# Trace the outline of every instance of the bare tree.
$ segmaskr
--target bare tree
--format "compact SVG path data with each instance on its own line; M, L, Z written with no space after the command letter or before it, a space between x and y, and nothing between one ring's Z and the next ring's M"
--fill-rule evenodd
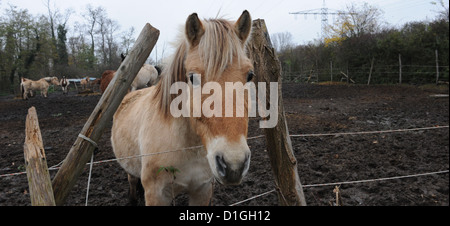
M105 64L106 64L108 59L107 58L106 42L107 30L107 23L108 19L107 18L106 13L102 13L98 15L96 22L98 24L98 28L96 31L100 36L100 48L99 52L101 53L102 59L102 63Z
M112 67L114 63L120 62L119 58L117 56L118 46L115 40L116 34L116 32L120 27L116 20L107 19L106 28L107 26L107 33L106 38L107 44L108 62L109 67Z
M52 75L54 70L52 66L59 63L57 62L62 60L58 58L63 58L66 65L67 63L65 49L65 43L60 43L57 39L55 32L58 29L58 35L60 35L67 31L66 25L70 17L73 12L73 9L66 9L65 13L61 14L59 9L57 8L55 4L51 4L51 0L47 0L44 4L48 11L48 17L51 36L51 41L52 47L49 49L52 53L56 48L56 52L59 57L55 59L56 54L50 54L50 58L48 60L48 64L50 67L50 75ZM57 37L60 38L62 37Z
M281 33L276 33L271 36L272 44L274 48L277 52L282 52L292 47L293 45L292 40L293 38L291 33L287 32L283 32Z
M96 30L95 30L97 23L99 19L106 11L103 7L99 7L95 8L91 5L90 4L86 6L86 10L87 10L84 14L84 16L87 21L88 25L88 29L87 31L91 38L91 50L90 48L91 54L90 61L92 68L94 63L95 57L95 38Z
M58 10L59 9L55 9L56 7L57 6L53 5L53 10L50 3L50 0L46 0L48 1L45 3L44 3L47 8L48 12L50 25L51 33L52 38L55 43L56 43L55 26L55 19L59 13Z
M432 0L431 4L436 5L440 5L441 8L439 12L438 10L439 16L439 18L443 19L447 21L449 21L449 7L446 7L444 2L443 0L439 0L439 2L433 1Z
M123 54L127 55L129 50L133 45L135 41L134 37L133 39L135 33L135 29L136 28L132 27L130 29L122 33L121 40L121 48L125 50L125 53Z
M70 17L74 12L74 10L70 8L65 10L66 11L62 14L61 14L59 9L57 8L55 4L52 5L50 0L46 0L48 1L43 3L46 7L48 11L48 16L50 27L51 35L54 42L56 43L56 38L55 31L57 26L62 25L64 28L67 23Z
M344 40L351 37L361 37L368 34L374 34L380 32L382 27L381 17L384 12L380 9L365 3L358 5L356 3L352 3L349 5L347 5L346 10L341 14L339 14L334 24L326 27L326 32L324 41L327 46L331 43L340 43Z
M348 32L347 37L359 37L365 34L372 34L380 31L381 21L381 17L384 11L374 6L370 5L366 2L359 6L355 3L351 3L351 4L347 6L346 14L340 14L338 21L341 21L342 24L348 24Z

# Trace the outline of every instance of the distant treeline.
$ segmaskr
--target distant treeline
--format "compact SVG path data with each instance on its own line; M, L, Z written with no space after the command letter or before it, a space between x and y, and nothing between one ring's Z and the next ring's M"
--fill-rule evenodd
M346 10L352 14L340 15L335 24L328 26L328 31L324 38L308 44L295 46L290 45L290 33L278 33L271 36L280 59L286 80L294 80L302 75L304 79L309 76L318 77L318 81L330 81L333 74L333 81L340 81L342 73L349 74L350 78L357 83L366 83L372 66L372 78L371 83L397 83L400 69L403 76L403 82L413 84L433 83L436 79L436 59L439 66L439 80L449 82L449 25L448 8L444 8L433 21L413 22L408 23L399 28L390 27L379 22L381 15L380 10L366 4L359 7L352 5Z
M364 3L362 6L350 5L343 14L339 16L334 24L328 27L328 31L323 38L305 45L293 46L290 41L293 36L289 33L280 33L272 35L272 41L278 53L285 75L295 78L299 75L310 76L315 75L318 81L329 81L333 75L336 82L342 73L349 74L350 78L358 83L365 83L372 66L372 83L394 83L399 70L399 57L403 66L404 82L411 83L432 83L436 73L436 51L438 55L440 80L449 81L449 23L448 8L444 8L432 22L410 22L399 28L385 26L380 22L381 10ZM79 78L86 76L99 77L104 70L117 68L121 62L120 53L127 53L134 43L134 28L120 31L118 22L108 18L105 8L88 5L78 14L82 16L81 21L68 23L74 11L69 9L63 12L51 7L50 0L47 0L48 15L32 15L26 10L10 5L0 15L0 94L17 94L19 90L20 77L36 79L48 76Z
M81 78L86 76L95 77L100 77L102 72L107 69L117 69L121 62L120 53L127 53L134 43L134 27L124 31L119 30L119 24L108 17L105 8L87 5L83 11L78 14L82 16L81 21L68 23L75 12L70 9L63 12L51 6L51 2L47 0L48 15L32 15L25 9L20 9L15 6L10 5L3 10L0 15L0 94L17 94L19 88L20 76L32 79L37 79L48 76L56 76L60 78L64 76L71 78Z

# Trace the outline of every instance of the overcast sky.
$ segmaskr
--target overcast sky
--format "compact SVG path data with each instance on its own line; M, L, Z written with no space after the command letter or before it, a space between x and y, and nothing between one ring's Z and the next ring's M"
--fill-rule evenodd
M321 15L313 16L293 15L288 12L294 12L322 8L323 0L187 0L183 1L177 0L145 0L51 0L52 4L62 12L71 7L77 14L71 16L69 22L82 21L81 12L85 11L86 5L90 4L95 7L102 6L107 10L108 17L120 23L120 30L127 30L133 26L136 31L136 37L147 22L159 29L161 33L158 42L158 55L160 55L165 45L166 55L171 52L169 43L174 40L180 25L183 25L187 17L194 12L198 13L200 18L214 18L218 14L226 19L236 20L241 14L243 10L247 9L254 19L260 18L265 19L270 34L281 32L291 32L294 44L305 44L319 38L321 29ZM432 0L367 0L366 2L379 8L385 13L381 16L384 21L393 26L400 26L411 21L433 20L437 15L437 11L441 10L440 6L431 4ZM0 0L0 13L4 15L4 10L10 4L17 6L22 9L27 9L32 15L43 14L47 15L46 0ZM326 7L335 10L343 10L351 2L359 3L365 2L360 0L326 0ZM328 16L329 23L333 23L333 16ZM150 56L155 59L154 50ZM444 0L447 7L449 3Z

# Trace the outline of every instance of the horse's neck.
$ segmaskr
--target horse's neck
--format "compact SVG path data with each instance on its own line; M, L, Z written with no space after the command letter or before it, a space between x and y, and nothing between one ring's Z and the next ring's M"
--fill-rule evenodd
M44 81L48 84L50 85L52 82L51 78L46 77L44 78L43 78L37 81L45 82Z
M197 134L195 130L191 125L190 120L190 118L186 117L173 118L172 116L169 116L174 124L174 128L176 128L179 133L177 137L183 137L183 141L185 142L184 146L187 147L202 145L201 139L200 138Z

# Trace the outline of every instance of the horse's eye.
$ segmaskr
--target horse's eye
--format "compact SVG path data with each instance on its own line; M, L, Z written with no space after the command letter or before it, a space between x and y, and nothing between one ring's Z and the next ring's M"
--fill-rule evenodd
M201 82L201 78L200 74L193 73L189 73L189 79L191 83L194 88L199 86Z
M247 75L247 82L250 82L253 78L255 75L253 71L254 70L250 70Z
M189 79L193 85L193 79L194 73L189 73Z

